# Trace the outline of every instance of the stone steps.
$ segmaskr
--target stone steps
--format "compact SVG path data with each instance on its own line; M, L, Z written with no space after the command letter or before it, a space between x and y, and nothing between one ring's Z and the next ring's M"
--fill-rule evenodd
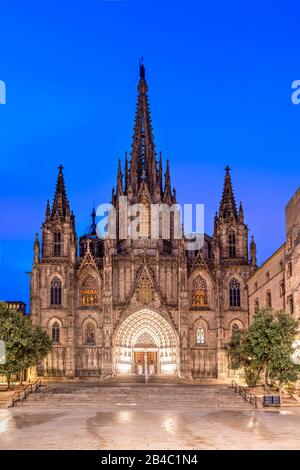
M37 392L29 396L20 406L47 407L69 407L96 406L102 409L109 408L118 409L121 407L125 407L133 409L139 408L148 409L189 409L193 410L200 409L249 409L249 404L228 388L223 386L213 386L207 387L188 385L143 385L138 384L134 385L113 386L65 385L52 385L44 386Z

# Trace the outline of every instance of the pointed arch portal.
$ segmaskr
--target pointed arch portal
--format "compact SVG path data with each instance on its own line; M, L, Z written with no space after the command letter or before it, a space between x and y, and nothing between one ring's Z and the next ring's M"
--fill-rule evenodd
M127 316L117 329L114 338L114 369L117 374L123 373L128 374L176 374L179 370L179 359L178 336L174 328L166 318L156 311L147 308L143 308Z

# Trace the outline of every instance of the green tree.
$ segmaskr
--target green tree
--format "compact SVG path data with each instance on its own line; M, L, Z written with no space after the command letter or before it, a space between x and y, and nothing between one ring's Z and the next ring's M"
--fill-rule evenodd
M8 387L10 387L11 376L17 373L22 380L23 372L26 368L36 366L50 351L52 347L52 343L47 334L41 327L32 324L28 317L23 316L19 311L7 308L6 304L2 303L0 306L0 339L4 341L6 350L5 359L5 363L0 366L0 375L5 375L7 380Z
M229 355L230 365L232 369L244 368L245 376L248 384L257 381L262 373L264 374L264 380L265 388L267 388L269 383L269 378L278 381L280 385L286 382L292 382L296 380L299 367L293 363L291 358L293 350L292 344L298 329L298 322L290 315L283 311L275 312L269 309L263 309L256 313L248 330L240 331L236 332L227 344L227 348Z

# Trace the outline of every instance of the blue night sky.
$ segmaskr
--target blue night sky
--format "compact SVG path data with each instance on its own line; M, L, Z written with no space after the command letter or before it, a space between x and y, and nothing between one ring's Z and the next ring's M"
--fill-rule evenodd
M58 164L63 164L69 199L76 216L77 231L80 235L89 222L92 203L109 202L116 175L117 161L130 148L137 90L139 57L144 55L157 151L162 150L164 159L170 158L172 183L176 187L179 203L205 203L205 231L211 234L214 214L221 196L225 165L230 165L237 203L243 200L246 222L257 243L259 262L264 261L284 240L284 207L299 185L300 156L300 107L291 103L291 83L300 77L299 46L299 10L295 2L241 2L145 0L118 1L80 0L1 0L0 42L1 46L0 79L5 81L7 89L7 105L0 105L0 145L1 167L0 204L1 217L0 236L1 244L0 299L23 300L28 303L29 279L25 272L31 270L33 239L44 218L46 199L53 199Z

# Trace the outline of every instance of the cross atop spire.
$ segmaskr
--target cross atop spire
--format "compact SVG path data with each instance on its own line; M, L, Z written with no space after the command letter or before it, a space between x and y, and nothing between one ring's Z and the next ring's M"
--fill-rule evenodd
M59 172L60 173L62 173L62 171L64 168L61 164L58 166Z

